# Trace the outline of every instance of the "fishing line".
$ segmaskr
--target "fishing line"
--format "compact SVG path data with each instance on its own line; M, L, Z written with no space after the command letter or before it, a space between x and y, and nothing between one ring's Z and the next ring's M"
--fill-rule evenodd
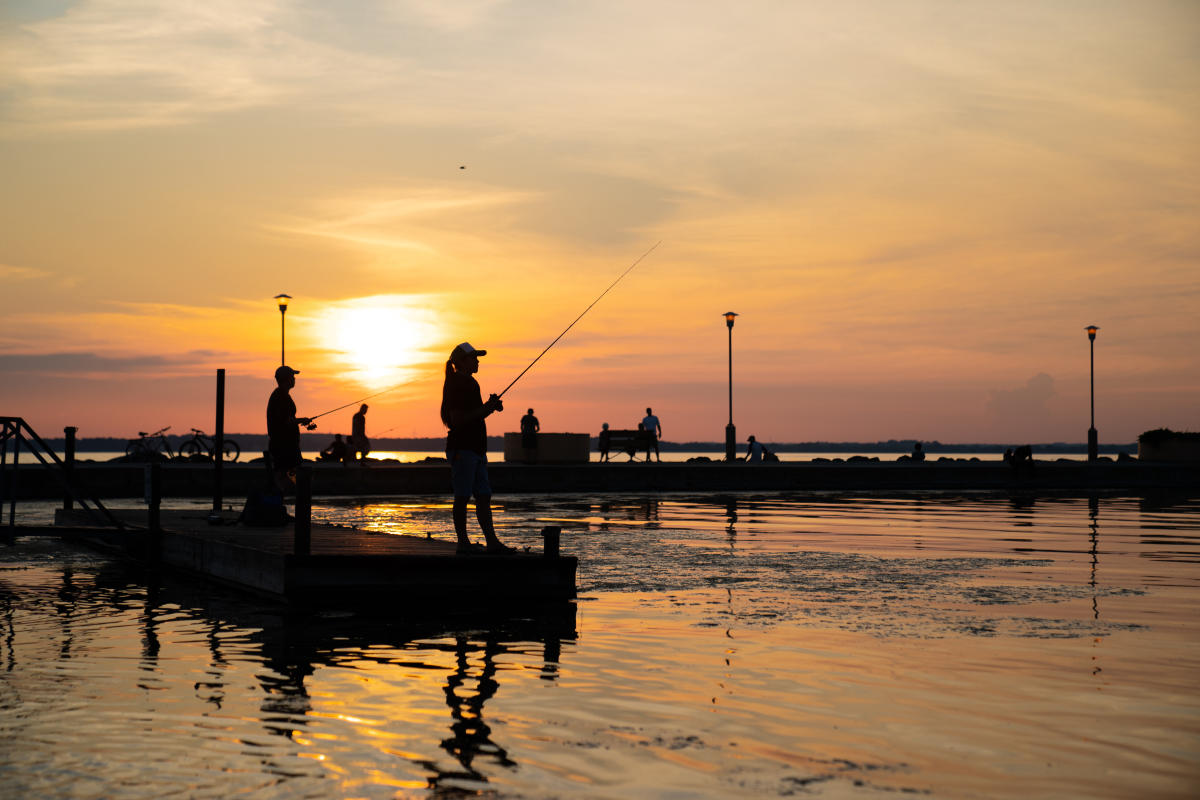
M529 371L546 352L550 349L601 299L622 279L660 244L661 240L653 245L639 257L606 289L571 323L500 393L497 397L502 397L525 373Z
M413 381L409 381L388 388L367 396L360 399L310 417L309 419L314 420L326 415L352 406L381 395L409 385Z
M498 396L501 397L527 372L594 306L634 268L661 244L661 240L652 246L640 256L590 304L584 309L582 313L563 330ZM353 406L411 384L412 380L385 389L365 397L309 417L310 421Z

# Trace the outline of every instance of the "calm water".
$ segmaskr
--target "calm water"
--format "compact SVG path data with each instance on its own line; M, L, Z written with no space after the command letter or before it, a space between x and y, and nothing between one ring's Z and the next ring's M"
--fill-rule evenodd
M1200 500L1175 498L1013 499L1001 495L524 497L496 503L502 538L536 546L542 524L562 524L565 550L580 556L580 601L565 612L518 619L434 620L429 609L405 608L293 618L261 603L173 577L148 576L119 562L36 538L0 547L0 795L7 797L356 797L461 796L622 798L817 797L1192 797L1200 786ZM313 510L319 518L371 528L450 535L444 499L329 502ZM31 505L18 512L33 520L50 509Z

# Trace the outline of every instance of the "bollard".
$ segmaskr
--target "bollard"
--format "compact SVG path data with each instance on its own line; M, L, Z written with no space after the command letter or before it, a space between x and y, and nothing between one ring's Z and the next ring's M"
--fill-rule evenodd
M76 435L78 428L73 426L66 426L64 430L65 439L64 444L64 482L66 486L63 501L63 510L70 512L73 508L73 498L71 488L73 484L73 472L75 463Z
M310 556L311 546L311 483L312 471L310 467L301 466L296 469L296 494L294 528L294 554L298 556Z
M558 526L545 526L542 531L544 546L544 557L549 558L558 558L560 554L560 538L561 528Z

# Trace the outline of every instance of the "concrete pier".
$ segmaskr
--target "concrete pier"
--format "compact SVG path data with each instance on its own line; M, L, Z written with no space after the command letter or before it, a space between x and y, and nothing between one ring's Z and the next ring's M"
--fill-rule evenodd
M756 465L740 463L630 463L533 465L494 463L489 466L492 487L497 494L695 491L798 491L957 490L1081 491L1177 489L1200 491L1200 463L1036 461L1032 468L1018 470L1000 461L864 462L786 462ZM450 470L446 464L369 462L365 465L311 464L313 496L449 495ZM85 493L100 498L143 497L145 484L145 466L137 465L76 462L73 475ZM160 477L163 497L203 497L212 495L214 476L211 464L162 464ZM50 500L61 498L63 489L57 477L39 464L22 464L18 471L10 469L9 498ZM222 477L225 497L241 497L268 484L267 471L259 464L225 464Z

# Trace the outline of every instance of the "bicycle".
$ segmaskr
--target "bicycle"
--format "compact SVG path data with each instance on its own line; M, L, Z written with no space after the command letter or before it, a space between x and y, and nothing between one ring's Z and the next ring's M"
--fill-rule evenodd
M193 460L198 460L202 455L204 460L213 461L214 457L215 440L205 435L203 431L192 428L192 438L181 443L179 450L180 456ZM235 462L240 455L240 445L235 441L227 438L222 441L222 461Z
M172 450L165 433L172 426L167 426L153 433L142 432L138 433L139 438L129 441L126 448L126 459L133 461L157 461L174 459L176 455Z

